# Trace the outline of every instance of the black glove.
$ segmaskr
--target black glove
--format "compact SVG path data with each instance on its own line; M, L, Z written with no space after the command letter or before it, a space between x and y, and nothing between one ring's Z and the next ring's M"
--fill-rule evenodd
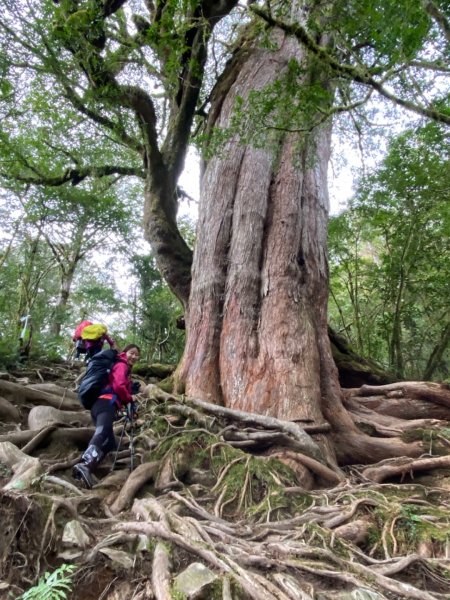
M141 385L140 382L136 381L133 381L131 387L131 391L132 395L135 395L139 393Z

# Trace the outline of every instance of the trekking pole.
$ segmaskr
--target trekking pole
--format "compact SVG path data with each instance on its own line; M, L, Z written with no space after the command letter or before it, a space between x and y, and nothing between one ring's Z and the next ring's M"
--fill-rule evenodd
M130 472L132 472L134 467L134 431L133 412L133 408L132 403L131 403L127 405L127 411L128 417L130 421L130 437L129 435L130 441L129 443L130 447Z
M127 419L125 418L120 437L118 446L116 451L115 456L111 470L111 472L114 471L115 465L118 457L118 453L119 453L122 441L126 427Z

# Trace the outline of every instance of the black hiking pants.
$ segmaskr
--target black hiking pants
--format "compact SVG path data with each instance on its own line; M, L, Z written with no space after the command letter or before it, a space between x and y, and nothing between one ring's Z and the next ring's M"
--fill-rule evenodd
M107 400L99 398L93 405L91 409L91 415L95 425L96 429L89 445L93 445L102 450L105 455L117 447L113 429L113 424L117 417L116 406L112 404Z

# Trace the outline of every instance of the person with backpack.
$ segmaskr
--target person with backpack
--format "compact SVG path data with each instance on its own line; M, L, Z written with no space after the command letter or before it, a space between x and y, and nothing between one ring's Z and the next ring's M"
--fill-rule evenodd
M92 322L88 320L83 320L76 328L72 337L72 341L74 342L75 346L75 354L74 358L77 360L80 358L81 354L85 354L86 350L85 343L82 338L82 332L85 327L92 324Z
M111 349L96 355L88 367L85 377L85 389L90 385L95 389L95 364L105 358L104 363L108 357L112 365L110 369L106 374L106 380L100 388L97 397L90 406L91 414L96 429L89 443L88 447L81 457L81 461L74 466L72 472L74 478L82 482L87 489L91 489L93 484L92 473L109 451L116 449L116 442L112 424L118 417L119 412L131 404L132 412L134 412L133 389L131 378L131 368L138 360L140 356L140 348L135 344L128 344L120 354ZM83 381L79 390L80 399L85 406L84 398L89 395L83 391Z
M85 360L87 364L97 353L102 352L105 342L109 344L111 350L115 348L115 342L107 333L107 326L100 324L94 324L92 323L84 327L81 333L81 337L85 350Z

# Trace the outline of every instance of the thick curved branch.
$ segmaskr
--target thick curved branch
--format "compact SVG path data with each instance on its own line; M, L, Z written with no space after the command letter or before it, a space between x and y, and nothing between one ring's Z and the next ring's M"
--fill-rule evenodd
M164 166L159 149L156 127L156 114L152 98L142 89L136 86L120 85L114 77L114 71L108 67L105 59L101 53L103 46L94 47L89 41L88 31L83 35L78 37L75 46L69 41L64 45L74 55L94 90L103 101L113 106L119 106L133 110L137 118L145 143L145 151L152 169L159 173ZM69 98L77 107L87 114L87 109L63 76L62 81ZM107 126L115 132L119 128L111 122L107 123L99 114L88 114L95 121ZM111 1L107 10L113 12L123 4L123 0ZM105 18L105 14L100 14L98 18ZM128 137L127 146L133 140ZM47 48L52 55L51 49ZM58 68L59 74L62 71Z
M137 115L145 142L146 150L149 161L149 167L153 175L161 177L166 168L158 145L158 139L156 127L156 113L152 98L143 90L135 86L118 86L118 90L120 95L119 99L122 105L128 108L132 108Z
M122 142L125 146L138 152L142 155L143 151L142 145L125 131L120 125L109 118L87 107L86 104L72 86L65 70L61 68L60 62L56 56L52 48L43 36L43 43L47 51L48 55L47 59L50 59L53 71L59 82L62 86L64 90L65 96L78 111L93 121L93 122L106 128L113 132Z
M199 24L187 31L185 42L187 49L182 58L182 68L179 75L179 87L171 113L169 131L163 150L167 158L169 174L172 180L176 181L182 169L187 146L196 109L203 77L207 54L207 47L208 41L215 25L237 5L237 0L204 0L192 16L192 21Z
M126 167L110 165L105 165L100 167L88 167L66 170L64 174L52 177L48 177L38 174L34 167L33 169L37 174L34 176L14 175L14 179L25 183L39 185L44 185L52 187L58 187L69 182L74 186L88 177L100 178L112 175L133 176L144 178L144 174L142 170L132 167ZM0 173L5 178L11 177L6 173Z
M408 110L436 121L450 125L450 116L431 108L404 99L394 94L384 87L379 81L375 80L369 70L358 67L345 63L339 62L335 57L330 54L326 48L318 44L302 25L296 23L290 24L274 18L269 14L252 4L251 10L265 21L271 26L280 28L288 34L296 37L310 52L314 54L334 71L346 78L374 89L383 97Z
M125 146L137 151L141 154L143 154L143 147L139 142L129 135L116 123L110 119L98 113L87 107L83 101L67 82L61 80L61 82L64 87L66 97L78 111L90 119L97 124L107 128L119 138Z

